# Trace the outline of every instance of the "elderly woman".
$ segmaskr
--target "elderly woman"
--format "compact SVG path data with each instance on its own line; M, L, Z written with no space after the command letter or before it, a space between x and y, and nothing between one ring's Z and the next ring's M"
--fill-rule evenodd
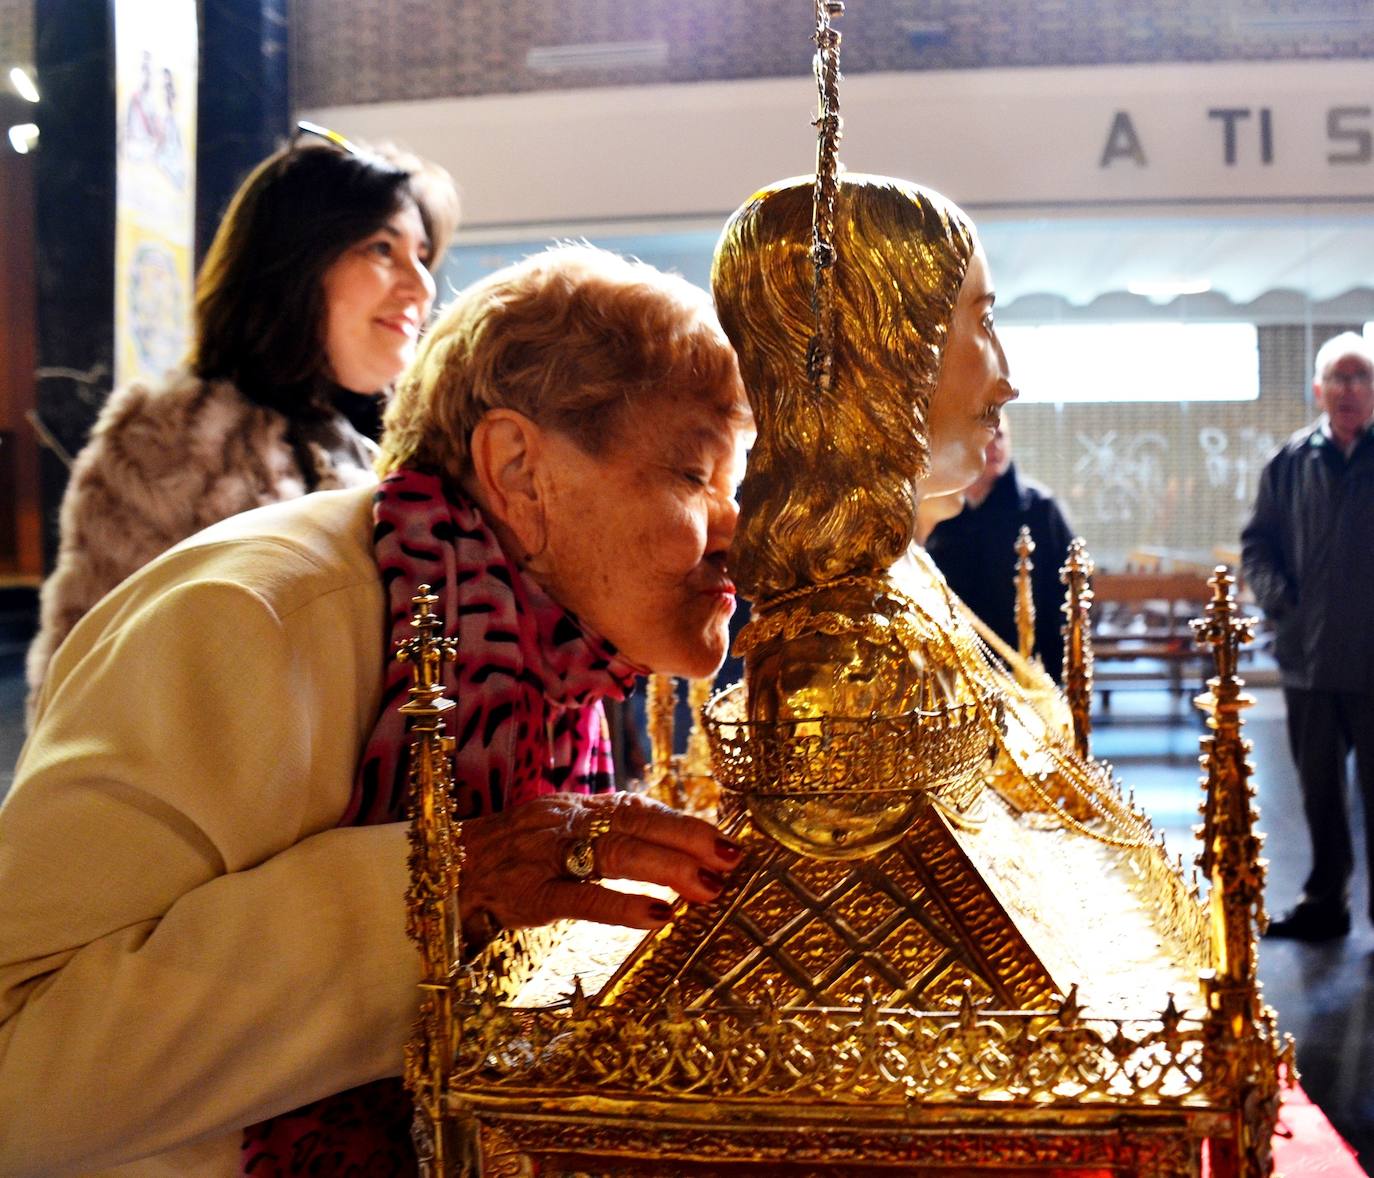
M738 518L733 497L751 427L734 359L703 294L681 280L585 246L541 253L468 289L433 329L390 408L382 486L315 494L227 520L172 550L97 604L60 649L0 827L0 1171L42 1175L138 1161L132 1173L198 1174L405 1170L405 1116L388 1091L362 1086L397 1075L417 1005L418 957L405 935L404 676L388 657L418 582L433 584L461 653L447 688L458 703L456 771L467 865L460 909L471 934L574 917L652 930L670 915L663 901L584 883L573 851L602 814L611 828L594 842L594 873L667 885L691 902L714 898L739 852L710 825L644 801L611 793L601 706L647 670L707 675L722 661L734 592L723 562Z

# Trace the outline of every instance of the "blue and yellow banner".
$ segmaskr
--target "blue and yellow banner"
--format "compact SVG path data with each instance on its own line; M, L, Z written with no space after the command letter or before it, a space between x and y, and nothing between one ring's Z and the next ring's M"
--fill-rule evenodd
M157 379L183 359L190 341L195 209L195 148L198 36L195 0L115 0L117 148L115 284L115 382L120 385L134 379Z

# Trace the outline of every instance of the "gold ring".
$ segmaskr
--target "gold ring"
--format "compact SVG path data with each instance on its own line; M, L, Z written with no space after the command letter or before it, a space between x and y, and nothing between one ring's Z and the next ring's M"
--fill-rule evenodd
M595 862L595 842L610 831L612 820L613 810L606 809L594 813L587 823L586 834L570 843L563 857L563 866L566 874L579 883L598 878Z
M568 845L563 857L564 873L577 882L589 881L595 877L595 859L593 841L589 838L581 838L573 841Z

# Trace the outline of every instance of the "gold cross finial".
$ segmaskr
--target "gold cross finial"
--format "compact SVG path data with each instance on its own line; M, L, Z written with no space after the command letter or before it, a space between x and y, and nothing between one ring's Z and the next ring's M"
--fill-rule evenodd
M1219 683L1226 687L1235 681L1240 647L1253 640L1256 619L1238 617L1234 590L1235 580L1225 565L1217 565L1209 582L1213 595L1205 608L1205 616L1190 623L1198 645L1211 645Z
M439 600L428 584L421 584L412 599L414 609L410 623L415 632L411 638L399 644L395 656L399 661L412 663L412 684L409 690L409 700L399 709L406 714L420 716L435 716L452 709L456 704L443 698L442 663L456 660L458 647L457 639L438 636L436 632L442 629L442 620L433 610Z

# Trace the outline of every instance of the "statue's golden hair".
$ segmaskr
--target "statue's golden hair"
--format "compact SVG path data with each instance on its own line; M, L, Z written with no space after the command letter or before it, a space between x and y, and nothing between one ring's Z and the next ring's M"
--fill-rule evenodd
M813 334L812 177L793 177L755 193L727 222L716 250L711 280L718 316L737 353L741 374L759 432L740 494L741 522L730 557L731 573L743 592L756 599L855 572L884 570L905 551L914 535L916 483L928 469L927 413L959 291L976 242L973 226L959 209L938 194L899 179L847 174L840 176L835 217L833 376L828 394L816 394L806 372L807 348Z

